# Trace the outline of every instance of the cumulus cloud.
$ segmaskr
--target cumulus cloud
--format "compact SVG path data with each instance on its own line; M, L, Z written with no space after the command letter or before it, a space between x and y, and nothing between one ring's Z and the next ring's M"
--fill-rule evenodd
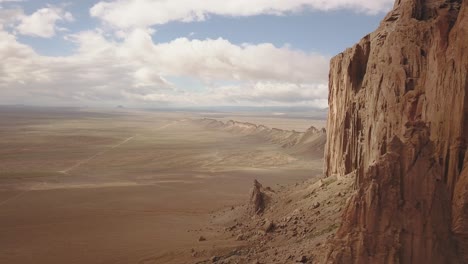
M98 30L87 31L69 35L67 39L78 46L75 54L63 57L48 57L37 54L28 46L18 43L15 36L5 31L0 31L0 58L2 62L0 69L0 88L2 92L1 101L7 102L19 97L49 100L63 102L75 101L88 103L113 102L188 105L227 105L232 104L249 105L261 103L269 105L294 104L298 103L321 107L326 105L327 90L328 58L317 54L294 50L287 47L276 47L269 43L255 45L251 44L235 45L224 39L190 40L186 38L181 38L165 43L154 43L149 30L135 29L127 34L123 40L117 41L105 38L105 33ZM196 92L190 87L181 87L170 81L171 77L196 79L203 83L205 90Z
M5 9L0 7L0 28L11 28L15 26L16 26L16 24L24 14L23 10L20 8L11 8Z
M288 48L278 48L270 44L251 44L235 45L224 39L190 40L186 38L180 38L167 43L152 45L151 39L144 39L140 32L131 35L123 45L123 52L131 52L133 57L139 57L157 63L154 67L161 67L162 74L192 76L206 81L217 80L271 80L299 82L314 81L325 81L327 74L327 68L322 68L328 64L328 59L324 56L292 50Z
M50 6L38 10L29 16L25 15L21 16L19 26L18 24L17 29L20 34L39 37L48 38L55 36L57 30L61 29L57 26L57 22L62 21L73 21L73 17L71 13L67 12L60 8Z
M328 103L327 97L328 91L328 85L325 83L316 83L302 84L285 82L265 81L261 81L257 82L252 82L243 84L218 87L211 90L208 99L215 102L222 102L222 104L251 105L276 105L280 106L285 105L303 105L314 106L320 108L325 108Z
M175 104L184 106L191 105L218 106L234 105L247 106L306 106L318 108L324 108L328 106L327 94L328 86L325 84L298 84L275 82L260 82L262 81L225 86L213 87L203 92L196 92L182 91L178 93L150 93L144 94L126 93L127 97L133 99L149 103L155 102L169 104Z
M91 15L98 18L115 27L124 29L138 27L146 27L154 25L165 24L172 21L181 21L185 22L205 20L210 15L235 16L249 16L265 14L278 15L283 15L292 12L298 12L307 9L323 11L342 9L347 9L370 14L374 14L388 10L393 4L395 0L329 0L327 1L319 0L211 0L114 0L112 1L102 1L93 6L90 11Z
M41 64L36 62L37 54L28 46L18 43L14 36L4 31L0 31L0 59L2 63L0 67L0 83L5 84L22 84L30 82L40 82L47 79L47 74L45 74Z

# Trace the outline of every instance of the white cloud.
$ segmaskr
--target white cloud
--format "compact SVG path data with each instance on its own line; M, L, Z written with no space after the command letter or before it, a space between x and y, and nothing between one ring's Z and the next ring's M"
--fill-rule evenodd
M122 41L107 40L104 33L98 30L69 35L67 39L74 42L77 46L76 54L64 57L54 57L40 56L29 47L18 43L14 35L0 30L0 58L2 62L0 69L0 89L2 93L0 103L18 101L18 98L51 102L109 103L122 102L126 104L157 103L184 105L227 105L232 104L255 105L259 103L268 105L295 104L304 104L321 107L326 105L327 92L328 58L320 55L293 50L287 47L279 48L269 44L254 44L235 45L223 39L190 40L186 38L181 38L165 43L154 43L149 31L137 29L127 33ZM171 77L196 79L200 81L205 88L197 92L191 87L178 87L176 83L171 83Z
M220 80L244 81L251 80L265 80L286 81L300 83L315 81L326 82L328 73L328 58L322 55L294 50L286 47L279 48L268 43L255 45L251 44L235 45L224 39L190 40L186 38L179 38L167 43L154 43L149 32L140 29L136 29L126 36L122 42L115 42L107 40L100 31L88 31L68 36L68 39L74 41L79 47L79 57L84 58L92 58L98 60L114 60L127 63L145 67L162 76L186 76L199 79L208 83Z
M5 9L0 7L0 28L11 28L15 26L16 24L24 14L23 10L19 8L11 8Z
M326 107L328 103L327 97L328 91L328 85L325 83L320 83L300 84L284 82L264 81L257 81L238 85L234 85L219 87L212 89L207 97L211 102L222 102L222 104L249 105L253 105L257 104L264 105L307 105L322 108Z
M39 37L48 38L55 36L57 30L62 30L56 24L60 21L73 21L73 17L71 13L67 12L60 8L49 6L49 7L40 9L28 16L23 15L20 19L20 23L17 27L17 29L20 34Z
M341 9L347 9L370 14L375 14L380 12L389 11L395 0L280 0L169 0L114 0L112 1L102 1L93 6L90 11L91 15L99 18L114 27L125 29L139 27L145 28L149 26L167 23L173 21L182 21L187 22L204 20L210 15L235 16L250 16L263 14L282 15L292 12L298 12L307 9L325 11Z
M5 84L22 84L30 82L39 82L44 81L49 77L44 72L42 67L46 66L36 61L38 56L31 48L25 45L18 43L13 35L0 30L0 59L2 63L0 67L0 83Z
M134 79L133 86L137 88L146 87L153 87L157 85L161 87L170 87L171 85L170 83L161 76L155 71L152 69L148 67L142 67L140 68L135 70L133 74Z
M285 48L278 48L270 44L251 44L235 45L224 39L190 40L186 38L180 38L167 43L153 45L149 38L145 40L141 32L132 34L123 45L123 52L131 52L134 57L138 57L158 63L155 67L162 67L163 74L172 75L182 75L196 77L208 82L214 80L271 80L299 82L316 81L326 81L328 58L315 54L310 54Z
M154 102L170 104L175 104L184 106L191 105L218 106L236 105L245 106L306 106L319 108L323 108L327 107L328 103L327 95L329 87L325 84L311 84L301 85L289 83L273 82L266 82L258 81L218 87L213 87L203 92L183 92L178 94L160 93L135 94L127 93L126 96L131 99L140 100L149 103Z

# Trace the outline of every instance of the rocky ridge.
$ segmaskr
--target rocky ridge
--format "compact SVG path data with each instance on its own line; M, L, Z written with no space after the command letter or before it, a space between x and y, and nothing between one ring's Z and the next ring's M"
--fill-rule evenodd
M221 250L194 249L193 263L216 263L223 264L246 263L266 264L273 263L322 263L331 246L325 242L333 237L341 222L340 216L348 199L352 193L353 177L330 178L320 179L322 180L313 179L290 186L283 186L273 189L263 186L255 180L253 186L249 203L245 205L231 208L213 215L212 227L223 228L221 233L225 236L224 241L232 241L233 248ZM263 198L267 198L266 203L261 202Z
M304 132L300 132L293 130L286 130L275 128L270 128L266 126L245 122L241 122L232 120L225 122L214 119L205 118L197 121L209 129L217 129L236 134L255 137L272 143L281 145L284 148L289 148L293 154L304 154L310 157L317 158L322 158L326 139L326 129L318 129L312 126Z
M393 9L384 19L377 31L365 37L356 45L332 59L330 74L329 114L327 134L325 175L331 177L354 174L356 192L349 201L343 215L343 220L334 240L327 261L331 263L468 263L468 159L467 155L468 127L468 0L397 0Z

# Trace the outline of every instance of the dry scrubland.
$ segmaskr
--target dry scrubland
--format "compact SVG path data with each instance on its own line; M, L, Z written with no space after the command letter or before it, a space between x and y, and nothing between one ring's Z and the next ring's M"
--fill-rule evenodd
M203 114L116 111L111 112L70 109L32 109L3 106L0 110L0 245L0 263L158 263L172 261L180 255L189 255L193 247L208 249L237 246L230 240L224 240L216 228L208 226L215 211L246 203L254 177L269 186L276 187L312 178L322 173L322 160L311 161L296 155L291 155L281 146L252 137L203 128L197 121ZM296 120L278 119L271 120L286 125L309 127ZM200 235L206 236L207 242L197 242Z

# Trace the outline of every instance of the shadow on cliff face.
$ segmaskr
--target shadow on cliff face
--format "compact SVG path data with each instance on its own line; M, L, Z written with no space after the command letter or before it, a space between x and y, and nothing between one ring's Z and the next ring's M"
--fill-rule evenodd
M330 250L327 262L336 263L468 263L468 165L466 145L468 141L468 77L468 1L435 1L399 0L381 24L378 30L366 37L357 45L332 59L330 74L330 108L328 124L328 141L326 147L326 173L328 177L356 173L356 191L344 210L343 221Z

